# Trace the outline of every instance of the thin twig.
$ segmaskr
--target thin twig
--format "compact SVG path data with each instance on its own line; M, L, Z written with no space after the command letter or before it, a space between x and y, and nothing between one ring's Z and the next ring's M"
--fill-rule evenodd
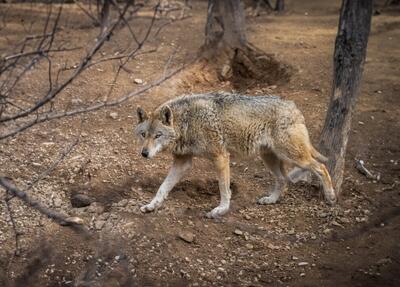
M100 26L100 24L99 20L83 7L79 2L79 1L74 0L74 2L78 7L79 8L81 9L83 13L89 17L93 22L94 25L99 26Z
M76 138L64 151L60 153L59 157L44 171L31 182L23 191L27 191L30 189L41 180L44 178L54 170L73 149L79 142L80 136L80 132L79 134Z

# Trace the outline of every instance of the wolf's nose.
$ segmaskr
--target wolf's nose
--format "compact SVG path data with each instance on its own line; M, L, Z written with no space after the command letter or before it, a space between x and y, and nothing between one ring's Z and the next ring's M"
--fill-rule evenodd
M144 149L143 151L142 149L141 155L146 158L147 158L149 154L148 150Z

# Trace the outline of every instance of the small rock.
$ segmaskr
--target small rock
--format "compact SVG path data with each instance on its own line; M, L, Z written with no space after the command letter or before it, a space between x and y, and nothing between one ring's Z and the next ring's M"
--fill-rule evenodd
M267 248L271 249L272 250L279 250L280 248L280 246L274 245L271 243L270 242L267 246Z
M333 230L329 228L325 228L327 229L323 230L324 235L325 234L328 234Z
M75 194L71 196L70 200L72 207L76 208L80 208L88 206L92 203L92 201L87 195L81 194Z
M310 264L307 262L300 262L299 261L298 266L306 266Z
M253 249L254 247L252 244L248 243L245 245L247 249Z
M118 118L118 113L116 112L111 112L109 115L110 118L114 119L114 120Z
M87 211L90 213L93 213L100 214L104 212L104 206L103 206L100 204L96 202L94 202L88 207Z
M318 215L318 217L323 218L329 217L328 216L329 214L324 212L320 212Z
M350 223L351 222L349 218L345 217L341 217L339 220L343 223Z
M136 78L135 80L134 78L134 83L139 84L143 84L143 80L138 78Z
M53 200L54 207L59 208L61 207L62 203L62 199L58 197L55 197Z
M127 199L123 199L117 203L116 206L120 207L124 207L128 204L128 200Z
M224 65L223 66L221 70L221 73L220 73L223 79L229 79L232 75L232 70L230 66L231 65L226 64Z
M331 223L332 225L344 228L343 225L342 225L336 221L334 219Z
M306 273L300 273L300 277L305 277Z
M95 229L97 230L101 230L104 226L106 222L107 221L101 220L97 220L94 225Z
M182 231L178 234L178 238L188 243L192 243L194 241L195 237L195 236L192 232L188 231Z
M241 230L237 229L235 229L234 232L234 234L239 235L243 235L243 232Z
M379 259L381 260L377 261L377 265L384 265L392 263L392 260L389 258L382 258L384 259Z
M295 230L293 228L289 230L288 233L290 235L294 235L295 234Z

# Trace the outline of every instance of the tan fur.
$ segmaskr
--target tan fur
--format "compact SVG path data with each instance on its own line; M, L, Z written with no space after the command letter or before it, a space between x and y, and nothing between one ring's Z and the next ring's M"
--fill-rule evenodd
M158 152L166 150L172 153L174 157L174 165L152 202L140 209L145 212L154 210L160 206L175 183L181 178L188 168L191 158L196 156L208 158L215 163L218 176L221 199L221 204L207 215L214 218L226 213L229 209L231 193L229 189L230 176L229 171L229 158L231 154L243 157L247 157L258 154L275 175L276 181L274 189L270 195L265 195L257 201L261 204L275 203L286 186L287 175L283 166L287 163L291 163L302 169L309 170L318 176L323 184L325 197L330 204L335 203L336 198L328 171L323 163L327 160L311 145L304 118L293 102L282 100L277 97L268 96L256 97L237 95L223 93L183 96L160 105L152 114L146 114L142 109L138 108L138 124L135 130L142 143L142 155L151 158Z

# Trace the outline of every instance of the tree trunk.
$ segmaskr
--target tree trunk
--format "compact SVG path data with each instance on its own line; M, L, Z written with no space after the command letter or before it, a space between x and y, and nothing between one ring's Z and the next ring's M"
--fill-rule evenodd
M233 48L235 47L246 46L247 42L245 31L245 19L243 7L240 0L209 0L208 7L206 30L205 29L206 39L206 46L211 46L216 44L221 41Z
M284 11L284 0L277 0L276 2L275 11L280 12Z
M98 4L99 2L101 5L100 16L99 14L100 29L101 29L99 38L106 32L109 27L110 23L110 0L98 0Z
M351 123L352 115L356 102L365 59L372 14L373 0L343 0L339 22L338 31L335 44L333 84L330 101L324 125L320 139L320 151L329 158L327 166L331 175L336 193L339 194L343 178L346 150Z

